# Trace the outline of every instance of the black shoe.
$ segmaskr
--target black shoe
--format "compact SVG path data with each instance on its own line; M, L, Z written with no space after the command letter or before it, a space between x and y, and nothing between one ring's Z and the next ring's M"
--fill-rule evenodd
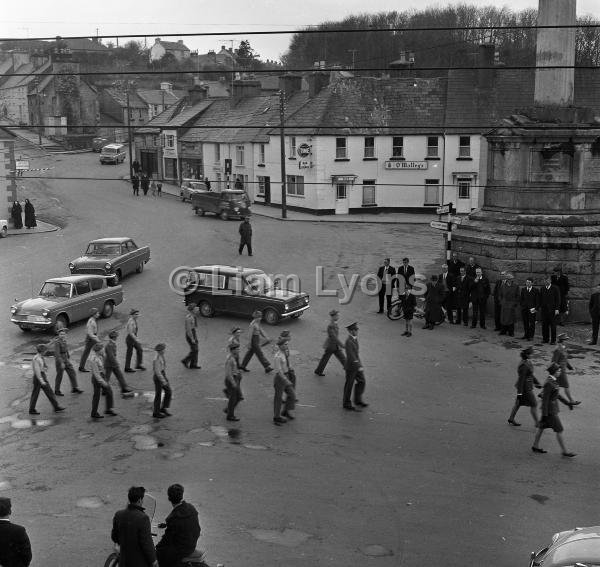
M181 362L187 369L188 367L188 362L184 359L182 359Z
M134 390L130 388L126 388L126 389L121 390L121 394L125 396L125 395L129 394L133 394L134 392Z
M280 425L287 423L287 421L285 418L281 417L274 417L273 420L274 424L279 426Z
M250 372L249 369L245 368L247 367L241 367L240 365L239 370L241 370L245 372Z
M161 409L160 412L161 413L165 416L172 416L172 414L166 409Z
M40 412L34 409L35 410L30 410L29 413L31 415L40 415Z
M565 457L571 458L576 456L576 454L571 452L564 452L563 451L562 456Z
M314 374L320 376L325 376L325 373L323 372L319 372L316 370L315 369Z
M273 368L269 367L265 369L265 373L268 374L272 372L273 370Z
M60 412L65 411L66 408L59 406L57 406L54 410L55 413L59 413Z
M369 404L362 401L358 402L355 402L355 406L364 407L368 407Z
M135 371L134 369L130 368L126 368L125 367L124 372L129 373L134 373Z
M235 422L240 420L238 417L234 416L229 416L225 419L228 421L232 421Z
M196 365L192 366L190 364L189 369L201 369L201 366L200 365Z
M533 446L532 445L531 449L533 452L538 453L547 453L547 451L543 449L537 448Z
M136 368L137 369L138 369L143 371L147 369L145 367L141 365L137 365Z
M160 413L153 413L152 415L154 418L161 419L165 417L167 417L166 416Z
M92 415L91 413L91 418L96 419L100 419L104 418L104 416L99 414L100 413L93 413Z
M90 372L90 371L84 368L80 368L82 367L78 368L79 372L86 373Z
M105 415L113 416L117 416L118 414L111 409L104 412Z
M382 314L383 312L383 310L381 310L377 311L378 314Z
M402 333L401 336L407 336L408 334L408 332L406 331Z
M343 409L350 411L359 411L361 410L351 405L347 404L345 404L344 406L343 404Z
M521 340L527 340L529 337L526 335L525 335L521 337Z
M78 388L73 388L75 389L72 389L71 393L75 394L79 394L84 393L84 391Z
M281 415L289 420L294 420L295 418L295 417L291 415L288 411L283 411Z
M56 391L54 392L55 396L64 396L64 394L63 393L59 391Z
M572 401L571 404L573 406L580 405L581 403L581 401Z
M521 426L521 423L519 423L513 420L509 419L507 420L510 425L517 427Z

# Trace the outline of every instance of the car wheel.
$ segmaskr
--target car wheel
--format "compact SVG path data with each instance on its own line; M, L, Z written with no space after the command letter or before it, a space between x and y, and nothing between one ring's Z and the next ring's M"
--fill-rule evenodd
M136 269L136 273L140 274L141 273L144 271L144 262L142 261Z
M6 238L7 236L7 232L8 230L6 226L4 226L0 232L0 238Z
M205 211L204 209L200 207L196 207L194 210L196 215L203 216L205 215Z
M228 220L229 216L228 212L224 210L222 210L219 215L221 220L225 221Z
M280 320L280 316L279 315L275 310L271 309L267 309L264 313L264 319L266 323L270 325L274 325L278 324Z
M207 317L213 317L215 312L213 306L207 301L202 301L199 306L199 309L202 316Z
M65 329L68 328L68 324L69 322L68 317L64 314L60 314L56 319L56 321L54 327L54 331L57 332L61 329Z
M114 303L111 301L107 301L103 306L101 314L103 318L108 318L112 316L114 309Z
M19 326L22 331L27 333L31 331L31 328L24 326L21 325Z

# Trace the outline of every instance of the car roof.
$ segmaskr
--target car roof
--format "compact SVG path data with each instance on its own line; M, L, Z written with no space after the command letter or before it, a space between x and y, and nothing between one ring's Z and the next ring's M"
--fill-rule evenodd
M106 148L119 148L124 147L124 145L119 143L112 143L107 145L103 147Z
M106 237L108 238L102 238L93 240L89 242L90 244L95 243L103 243L116 244L120 244L127 241L132 240L130 237L116 237L110 238Z
M66 276L47 279L45 283L49 282L54 283L75 283L91 279L106 279L104 276L87 274L82 274L78 275L72 275Z
M553 567L562 567L571 566L577 563L581 563L587 565L595 565L600 564L600 526L595 526L578 529L567 533L560 537L550 548L548 553L544 558L544 566Z
M239 275L241 272L243 275L247 275L259 273L264 273L263 270L258 269L254 268L247 268L238 266L226 265L206 265L202 266L193 267L194 271L201 272L207 272L218 271L222 275Z
M245 191L243 190L226 189L221 192L225 193L236 194L242 195L245 194Z

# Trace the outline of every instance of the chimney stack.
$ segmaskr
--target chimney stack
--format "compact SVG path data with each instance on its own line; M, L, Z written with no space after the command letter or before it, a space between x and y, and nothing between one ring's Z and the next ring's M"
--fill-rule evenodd
M493 87L494 78L495 52L495 45L492 43L479 44L478 73L478 87L481 89L489 89Z
M316 71L311 73L307 76L308 86L308 92L309 98L313 98L325 87L329 84L330 78L330 74L325 72Z
M194 84L188 91L188 95L187 97L190 105L194 105L197 103L207 99L208 95L208 87L200 85Z

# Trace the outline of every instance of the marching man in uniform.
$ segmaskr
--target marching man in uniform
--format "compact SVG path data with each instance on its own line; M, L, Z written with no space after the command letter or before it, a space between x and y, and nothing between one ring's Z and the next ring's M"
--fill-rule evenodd
M236 357L239 357L239 343L230 342L228 346L228 353L225 364L225 393L228 399L228 404L224 411L227 412L227 421L239 421L239 418L235 416L234 411L241 398L240 382L241 377Z
M261 347L261 338L265 341L264 345L270 341L262 329L260 323L262 319L262 311L257 310L252 313L253 318L249 327L249 345L240 366L241 370L248 372L247 365L255 353L256 355L263 366L266 373L270 373L273 369L264 354Z
M295 392L292 384L288 377L289 371L285 349L287 344L290 339L284 336L279 338L277 341L278 350L275 355L274 360L275 373L274 380L274 416L273 421L275 425L280 425L287 422L287 419L295 419L289 412L295 408ZM283 413L281 409L283 402L282 398L285 391L286 397Z
M346 371L346 379L344 387L343 402L344 409L355 411L360 411L359 408L369 406L362 399L366 384L363 367L359 357L358 330L358 323L354 322L346 327L349 333L345 346L347 358ZM353 388L354 388L354 406L351 401Z
M135 309L132 309L126 326L126 343L125 372L135 372L135 370L131 368L131 361L134 348L136 352L136 369L145 370L143 366L143 349L137 337L138 329L137 321L139 314L139 310Z
M93 346L99 342L97 320L101 316L97 308L92 308L90 311L90 316L86 324L86 336L84 350L81 357L79 365L79 371L82 372L90 372L85 369L85 364Z
M195 369L199 369L198 360L198 355L199 349L197 333L197 321L196 316L198 309L196 303L191 303L187 306L188 312L185 317L185 326L186 340L190 347L190 351L186 357L180 361L186 368Z
M90 366L92 374L93 395L91 417L94 419L102 419L104 416L98 413L101 391L105 396L105 415L113 416L117 415L113 410L113 393L109 383L106 381L104 371L104 360L101 354L103 346L100 342L94 345L92 354L90 358Z
M166 374L166 362L164 356L164 352L167 346L163 343L159 343L155 347L156 354L153 363L153 377L155 388L155 394L153 410L153 418L163 418L173 415L168 411L172 396L172 390Z
M56 369L55 385L54 392L56 396L63 396L63 395L60 389L64 372L66 371L71 383L72 393L76 393L78 394L83 392L78 386L77 377L76 372L70 360L70 355L66 339L66 329L62 328L58 332L58 336L54 344L55 365Z
M121 371L120 365L117 358L117 345L116 340L118 336L118 331L114 330L108 334L109 340L105 346L105 362L104 366L105 372L105 379L108 384L111 376L113 372L118 381L123 395L132 394L133 390L128 385Z
M40 390L44 391L53 407L55 412L60 412L65 410L58 403L47 380L47 365L44 358L47 348L45 344L38 344L36 348L37 354L32 358L33 381L33 388L30 400L29 411L29 415L40 415L36 409L36 405Z
M331 319L327 328L327 338L323 346L325 351L314 373L319 376L325 376L324 370L331 356L335 356L340 362L343 368L345 369L346 363L346 358L343 351L344 346L338 337L339 335L339 328L337 322L339 318L339 312L334 309L329 312Z

